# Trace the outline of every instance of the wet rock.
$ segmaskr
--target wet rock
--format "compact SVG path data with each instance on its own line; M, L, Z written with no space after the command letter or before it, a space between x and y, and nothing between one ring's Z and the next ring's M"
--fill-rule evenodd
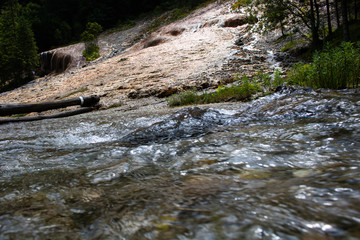
M244 44L243 39L242 38L238 38L235 42L234 44L237 46L243 46Z
M156 97L162 98L170 96L180 91L179 90L177 87L167 86L163 86L165 87L155 87L139 89L132 91L128 94L128 97L132 99L137 99L155 96ZM125 89L124 87L120 87L117 89Z
M156 96L161 98L170 96L178 92L178 89L173 87L166 87L164 88L159 90L159 92Z
M129 98L134 99L142 98L146 97L151 96L149 92L139 89L132 91L128 94L128 96Z
M57 73L61 73L65 71L73 62L73 58L71 55L60 52L54 51L56 52L44 52L40 54L40 74L41 76L46 75L53 72Z
M178 36L182 34L183 31L184 33L185 29L183 28L175 28L173 29L172 29L166 32L166 34L173 36Z
M216 126L221 125L224 118L216 111L194 107L184 109L172 115L163 121L154 124L148 127L139 129L127 135L120 140L124 145L134 145L167 142L177 139L190 138L192 137L211 133L210 129Z
M235 17L228 19L223 23L223 27L236 27L241 26L245 24L246 24L246 19L243 17Z
M267 57L263 55L259 55L257 54L253 56L252 61L258 61L262 62L266 61Z
M293 171L293 176L297 178L303 178L307 177L316 173L319 173L319 171L315 171L312 169L303 169L299 170Z
M278 86L275 90L275 92L280 93L290 93L295 91L296 90L292 87L289 87L285 85L282 85Z
M143 48L153 47L165 42L165 38L159 37L155 37L157 38L152 38L146 41L145 42L143 46Z

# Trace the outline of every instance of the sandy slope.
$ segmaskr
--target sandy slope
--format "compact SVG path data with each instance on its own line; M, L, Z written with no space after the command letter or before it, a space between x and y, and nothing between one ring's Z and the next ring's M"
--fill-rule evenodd
M253 47L258 41L259 36L249 32L250 27L246 24L235 27L225 27L227 19L240 19L245 16L241 13L232 12L231 7L232 2L228 2L221 5L213 4L198 10L187 18L164 27L153 33L145 39L129 48L122 54L89 64L85 67L78 66L56 76L50 75L36 80L24 87L0 95L0 102L6 103L15 102L36 102L60 99L69 94L81 89L86 91L71 95L71 97L93 95L101 95L101 104L105 107L115 103L130 104L132 99L154 96L163 97L175 92L194 87L214 87L229 80L235 72L252 74L259 69L267 69L272 64L269 60L269 51L260 45ZM100 40L102 55L109 55L112 49L121 46L127 47L132 43L126 42L129 32L107 35L108 42L105 37ZM245 45L236 47L235 42L241 37ZM81 53L82 46L81 44L77 46L77 54ZM150 101L139 101L143 104Z

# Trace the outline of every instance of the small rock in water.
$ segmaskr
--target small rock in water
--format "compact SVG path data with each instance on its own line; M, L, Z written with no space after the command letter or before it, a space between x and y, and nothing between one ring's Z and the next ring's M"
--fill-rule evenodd
M275 92L281 93L288 92L286 93L290 93L296 90L292 87L289 87L285 85L279 85L275 90Z
M309 176L315 172L311 169L303 169L301 170L297 170L293 172L293 176L299 178L303 178Z

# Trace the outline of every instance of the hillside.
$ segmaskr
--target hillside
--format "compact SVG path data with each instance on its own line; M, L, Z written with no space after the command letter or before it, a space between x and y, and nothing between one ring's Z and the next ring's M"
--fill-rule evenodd
M259 70L272 71L276 63L274 59L275 47L268 42L269 36L265 37L253 32L252 25L246 24L246 14L241 12L235 12L231 9L232 1L221 4L214 3L196 11L186 18L163 27L138 41L144 30L149 23L142 22L130 30L104 35L100 38L101 58L91 63L85 64L80 61L83 45L79 44L56 50L70 53L77 61L72 68L59 75L52 74L35 80L25 86L0 95L0 102L4 103L48 101L80 96L97 95L101 96L101 105L105 108L115 104L131 109L134 105L152 104L156 102L164 102L163 98L177 92L192 88L210 88L233 81L233 74L254 74Z

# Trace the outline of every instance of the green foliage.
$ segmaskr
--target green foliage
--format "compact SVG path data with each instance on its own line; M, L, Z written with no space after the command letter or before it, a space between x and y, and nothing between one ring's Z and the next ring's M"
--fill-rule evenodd
M284 84L284 80L281 74L280 70L277 69L273 76L267 74L260 71L251 80L245 75L241 76L237 74L235 77L235 83L230 86L225 86L221 85L213 92L207 92L199 93L194 89L179 93L171 96L166 99L169 106L181 106L193 104L206 104L219 102L236 101L246 101L251 99L255 95L259 96L265 93L265 88L267 92L271 92L277 87Z
M84 31L81 35L81 40L85 42L89 42L94 40L95 38L95 36L87 31Z
M80 93L88 91L88 88L84 87L86 88L82 88L78 90L72 92L60 98L63 99L69 97L78 93Z
M266 87L270 87L271 86L272 78L269 74L263 73L262 71L258 71L256 75L254 77L254 81Z
M264 6L264 17L266 20L266 27L270 29L274 29L278 27L279 25L282 26L286 24L286 19L289 13L289 6L283 1L279 1L277 0L273 1L267 0L263 0Z
M128 60L128 58L121 58L117 61L119 62L123 62Z
M285 44L285 45L281 50L281 52L285 52L290 50L291 49L295 48L296 46L296 44L297 42L293 40L294 41L291 41Z
M349 87L358 87L360 82L360 42L356 45L352 43L344 42L337 48L330 48L328 44L323 51L314 53L312 64L303 64L299 63L295 65L289 73L288 76L290 83L296 84L302 86L308 86L314 88L318 88L341 89Z
M270 75L261 71L258 72L254 77L254 81L261 86L267 91L270 92L277 87L283 84L284 84L284 80L282 76L281 75L281 71L278 69L276 69L273 75Z
M147 31L154 31L160 27L178 20L184 18L200 7L202 7L214 1L215 0L196 0L198 1L191 0L179 1L173 0L175 1L167 1L157 6L154 11L154 16L158 16L153 22L147 29Z
M86 29L81 35L81 40L87 42L96 40L98 36L102 30L102 26L95 22L88 22L86 28Z
M277 68L274 74L272 85L273 87L277 87L284 84L285 83L283 77L281 75L281 71L278 69Z
M260 86L256 83L249 81L248 77L244 75L241 79L238 79L241 84L234 84L230 86L219 86L215 92L207 93L205 92L201 94L197 93L194 89L192 90L172 95L166 99L170 107L171 106L180 106L192 104L204 104L220 102L231 101L245 101L250 99L253 95L261 90Z
M176 8L173 10L166 13L155 19L151 25L147 28L147 31L153 31L160 27L173 22L177 20L181 19L185 17L189 14L191 13L192 9L190 9L187 7L183 7L181 8Z
M242 7L249 6L252 2L252 0L237 0L237 2L236 3L232 5L232 9L234 10L238 9Z
M9 0L1 12L0 19L0 91L4 91L18 86L24 83L33 77L32 71L37 67L39 59L33 33L29 22L22 13L21 9L21 5L18 4L16 0Z
M87 43L86 46L85 50L83 51L83 55L86 59L88 61L92 61L100 57L99 50L100 48L95 43L89 42L91 43Z
M247 23L250 24L254 24L258 22L258 19L256 15L252 12L250 12L247 17L246 20Z
M97 23L88 22L86 29L81 35L82 40L85 42L85 50L83 51L83 55L86 59L87 61L91 61L96 59L100 57L99 51L99 47L97 44L97 38L101 31L102 31L102 27Z
M12 118L17 118L24 117L28 115L28 113L21 113L23 114L17 114L9 116Z
M219 87L213 95L209 97L210 102L230 101L231 100L241 101L248 100L250 99L252 95L261 90L258 84L253 82L250 82L248 77L245 75L239 80L243 83L239 84L234 84L229 87L223 86Z
M310 32L312 37L311 42L314 49L320 45L320 24L323 19L327 18L321 14L320 8L319 1L312 1L314 0L307 1L293 0L295 1L285 0L259 0L262 4L260 5L263 13L263 17L262 21L265 28L267 30L281 29L282 34L285 35L287 31L291 29L292 31L301 32L302 35L307 34Z
M101 31L102 33L102 29L101 25L95 22L88 22L86 27L86 31L87 31L93 35L96 36L98 36Z
M182 106L187 105L194 104L200 100L200 98L195 89L191 90L190 90L176 94L173 95L167 98L166 99L168 103L169 106Z
M314 70L315 70L311 64L296 63L288 74L289 82L290 84L294 84L302 86L311 86L314 76Z

